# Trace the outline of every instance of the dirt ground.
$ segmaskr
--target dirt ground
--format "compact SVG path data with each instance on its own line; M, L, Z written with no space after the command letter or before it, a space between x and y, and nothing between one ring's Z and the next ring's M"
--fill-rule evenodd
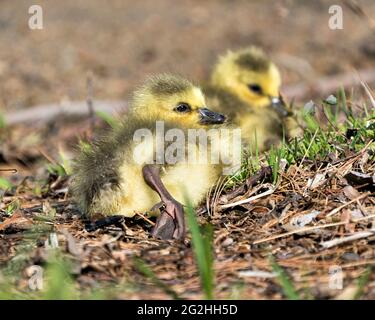
M284 84L313 83L323 77L373 68L375 64L375 25L371 17L375 17L375 1L360 0L358 8L350 1L319 0L315 1L282 0L278 1L212 0L151 1L109 0L39 1L44 13L44 29L31 31L28 27L28 9L34 0L0 1L0 115L44 104L87 99L87 74L93 74L93 99L124 100L148 75L163 72L178 73L197 82L206 81L218 55L228 50L253 45L261 46L280 67ZM137 272L132 259L133 255L139 256L152 267L158 277L184 298L202 298L191 246L158 241L148 236L152 226L141 218L92 233L87 233L67 193L69 179L48 173L47 166L74 156L78 137L86 136L90 123L89 119L57 119L35 129L29 124L0 128L0 168L15 168L19 173L4 172L0 174L19 187L14 192L3 197L0 209L0 223L7 220L6 209L14 202L20 203L22 210L15 212L16 228L0 234L0 266L16 255L16 247L21 243L23 231L36 224L33 218L40 213L55 215L53 229L64 249L75 261L77 282L81 288L91 288L99 281L134 283L134 287L115 296L119 298L171 298L165 292ZM295 198L295 194L302 194L307 180L320 170L325 170L326 159L319 159L319 163L309 163L308 175L300 175L298 165L290 168L277 192L251 206L247 206L213 217L199 215L199 222L210 222L214 227L215 263L218 298L233 298L280 299L285 298L274 282L247 275L248 267L272 273L267 256L271 251L281 265L290 272L298 290L309 287L311 296L319 299L334 298L343 294L350 295L356 280L365 274L368 260L374 265L373 239L321 251L320 243L351 232L361 232L367 228L367 219L350 224L347 216L364 210L374 214L374 201L366 188L360 190L367 198L356 202L349 211L329 219L324 216L343 203L357 198L358 194L347 194L342 191L347 185L341 176L332 178L335 187L323 191L315 190L302 198ZM306 237L297 234L269 240L272 235L289 232L278 223L279 214L286 213L288 219L300 213L307 213L312 208L319 210L318 224L338 223L334 233L316 230ZM335 173L364 169L367 174L374 174L374 163L360 163L364 152L355 153L345 150L336 160ZM336 263L344 268L346 292L329 289L329 267ZM333 4L343 5L344 30L330 30L328 8ZM45 263L45 251L41 245L29 252L27 264ZM371 300L375 297L373 280L365 296ZM48 239L43 235L42 243Z
M28 27L28 8L34 2L25 0L9 1L0 2L0 110L14 110L43 103L58 102L64 100L85 100L87 72L93 71L94 77L94 97L98 99L126 99L131 91L149 74L164 72L178 73L199 82L206 79L218 55L229 49L234 49L254 44L263 47L280 66L285 84L308 80L312 82L319 77L373 66L375 60L374 35L371 31L371 21L365 17L357 14L346 4L351 2L335 1L343 7L343 30L331 30L328 26L329 8L333 3L328 0L307 1L287 0L274 1L216 0L198 1L192 0L170 1L166 0L144 1L113 0L105 1L95 0L39 1L44 11L44 29L31 31ZM359 3L369 18L375 16L375 3L370 0L361 0Z

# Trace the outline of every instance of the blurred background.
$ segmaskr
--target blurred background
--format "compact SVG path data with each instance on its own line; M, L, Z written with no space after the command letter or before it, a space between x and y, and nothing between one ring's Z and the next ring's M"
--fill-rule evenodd
M374 28L375 4L374 0L342 1L320 0L311 1L295 0L261 1L237 0L183 0L179 1L163 0L144 0L140 1L122 0L69 0L65 1L51 0L46 1L2 0L0 4L0 112L19 110L38 104L74 100L85 100L87 93L87 72L93 72L93 95L95 99L127 99L129 94L147 75L162 72L179 73L197 82L206 80L218 55L230 48L234 49L252 45L261 46L275 61L280 67L285 85L306 82L313 83L323 76L340 74L358 69L365 69L375 65L375 35ZM28 26L29 15L28 10L32 4L39 4L43 9L43 30L31 30ZM328 10L333 3L343 7L343 30L331 30L328 26L329 15Z

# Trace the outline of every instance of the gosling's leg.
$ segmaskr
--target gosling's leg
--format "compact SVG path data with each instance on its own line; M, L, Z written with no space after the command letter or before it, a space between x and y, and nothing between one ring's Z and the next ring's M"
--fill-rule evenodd
M146 183L159 194L161 200L164 205L164 208L158 218L152 233L153 236L164 240L171 239L177 239L182 240L185 236L185 223L183 205L174 199L165 187L160 178L160 167L156 165L145 165L143 168L143 176Z

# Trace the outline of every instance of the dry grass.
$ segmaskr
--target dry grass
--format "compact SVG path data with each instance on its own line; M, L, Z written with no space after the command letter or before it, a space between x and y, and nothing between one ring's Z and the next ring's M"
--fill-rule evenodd
M212 244L214 281L213 294L215 298L268 299L298 298L302 299L351 298L375 299L375 279L371 269L375 263L374 230L375 207L374 190L374 134L373 121L369 116L365 119L349 118L344 126L336 122L328 129L307 129L304 137L260 157L257 172L246 163L238 176L221 181L198 211L197 218L200 225L211 225L213 232ZM192 249L190 236L184 243L159 241L150 237L152 222L141 214L132 219L126 219L114 225L92 232L87 231L68 195L69 176L61 162L54 160L54 165L49 167L49 174L44 164L33 176L25 177L3 195L0 210L0 262L4 279L0 286L7 286L8 297L54 298L59 297L78 297L154 299L175 298L195 299L204 297L202 289L206 284L199 274L206 274L204 268L211 268L209 263L198 271L199 254ZM63 286L64 294L51 288L48 294L29 292L27 269L36 264L55 271L56 278L67 272L71 278L69 286L81 289L73 296L66 293L71 291ZM332 270L339 267L342 272L343 289L332 288ZM65 271L55 267L51 246L58 246L60 261L69 261ZM195 243L199 245L199 234L195 228ZM22 159L25 155L21 153L13 157ZM8 171L7 181L13 181ZM43 158L50 158L45 151ZM38 166L33 162L29 166Z

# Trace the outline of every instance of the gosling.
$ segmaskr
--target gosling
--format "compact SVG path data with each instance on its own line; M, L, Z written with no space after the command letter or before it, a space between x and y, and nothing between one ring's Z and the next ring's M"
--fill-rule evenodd
M256 148L260 151L264 151L280 143L284 136L288 138L300 135L301 130L293 113L285 104L280 94L281 76L277 67L265 54L262 50L256 47L251 47L234 52L231 51L219 58L211 76L210 84L204 88L206 99L212 110L226 114L229 122L241 127L244 142L252 148Z
M187 80L172 75L160 75L152 77L138 90L134 93L131 111L119 127L106 136L96 141L89 147L82 148L73 166L72 193L82 213L90 217L99 214L108 216L117 215L132 217L138 212L153 212L158 207L160 211L152 235L161 239L183 239L185 235L184 204L187 192L191 205L196 206L205 198L208 191L216 182L223 170L224 163L189 163L188 159L181 157L168 164L155 153L155 146L158 135L156 121L162 121L165 133L170 129L178 129L187 135L189 129L207 129L220 127L227 120L223 114L207 109L203 92ZM187 142L184 151L192 144L197 152L202 146L196 142ZM228 148L227 140L219 141L218 148ZM166 152L173 142L167 140L161 151ZM144 134L141 139L135 138L137 134L151 132L151 138ZM208 148L214 148L212 140Z

